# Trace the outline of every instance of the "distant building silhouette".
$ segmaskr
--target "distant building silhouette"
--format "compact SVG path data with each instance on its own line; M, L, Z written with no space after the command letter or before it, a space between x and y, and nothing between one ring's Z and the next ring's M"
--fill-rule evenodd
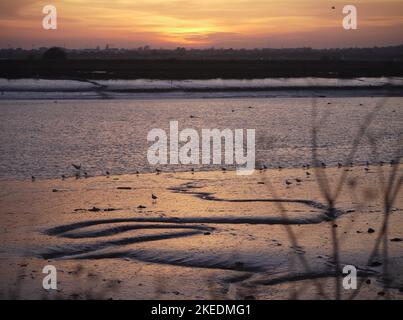
M196 48L154 49L147 45L134 49L114 48L110 43L103 47L87 49L74 49L52 48L50 49L43 47L33 49L13 48L0 48L0 59L27 60L33 57L40 57L46 59L49 53L49 59L66 59L65 55L59 51L63 50L69 60L100 60L104 59L109 60L162 60L167 59L190 60L208 60L231 61L235 60L250 61L282 61L286 60L301 61L403 61L403 45L384 47L360 48L333 48L325 49L303 48L285 48L281 49L271 48L242 49L228 48L212 48L198 49ZM49 50L45 58L43 54Z
M66 60L67 58L67 56L65 52L62 48L54 47L51 48L45 51L42 57L45 60Z

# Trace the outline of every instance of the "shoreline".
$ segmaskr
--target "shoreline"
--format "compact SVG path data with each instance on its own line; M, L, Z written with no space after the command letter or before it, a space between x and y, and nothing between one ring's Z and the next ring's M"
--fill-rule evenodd
M214 99L218 100L235 99L274 99L289 98L293 99L304 98L358 98L356 97L371 98L403 97L403 90L398 89L396 93L391 93L390 90L386 91L378 90L360 92L359 90L341 91L336 94L332 91L312 92L308 90L297 92L266 92L229 92L199 93L186 93L179 91L161 94L149 93L126 94L120 95L108 94L99 94L96 92L90 92L86 95L78 93L66 96L56 95L47 95L43 92L38 92L36 96L29 92L27 97L22 96L26 92L20 92L13 94L6 94L0 97L0 101L47 101L51 100L56 101L81 101L110 100L118 101L119 100L137 101L180 100L205 100Z
M0 79L0 100L57 100L132 99L136 100L165 99L202 99L271 98L298 98L315 97L319 98L336 97L403 97L403 78L399 77L385 78L355 78L351 79L331 78L276 78L254 79L228 79L214 78L206 80L191 79L187 80L140 79L132 80L119 79L111 80L70 79L68 78L51 80L46 78Z
M89 174L87 177L81 174L79 178L74 175L69 175L65 174L65 179L62 180L61 177L47 177L35 176L35 181L53 181L84 180L95 178L112 178L110 177L118 178L124 176L128 176L153 175L159 176L165 174L181 174L214 173L223 173L223 171L218 168L192 168L187 169L171 170L166 170L165 166L162 168L154 167L160 171L155 170L126 172L118 173L111 173L109 176L105 174L97 174L93 175ZM276 171L280 172L284 170L298 170L313 171L316 169L323 169L320 166L316 167L312 165L309 165L310 169L306 169L305 167L299 165L291 166L284 166L278 167L267 165L265 169L260 168L256 168L252 174L253 175L264 172L271 171ZM344 164L341 168L337 165L331 164L326 166L326 169L336 169L339 171L346 170L348 171L359 168L363 169L367 166L365 162L361 163L355 163L353 166ZM30 176L24 179L0 177L0 182L32 182ZM369 163L369 166L374 168L385 167L390 167L390 163L383 162L383 165ZM225 173L236 173L236 168L232 167L225 167Z

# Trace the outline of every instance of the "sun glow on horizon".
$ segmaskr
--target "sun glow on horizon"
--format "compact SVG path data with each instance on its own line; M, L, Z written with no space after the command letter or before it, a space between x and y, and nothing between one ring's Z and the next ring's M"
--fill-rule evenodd
M206 0L202 1L188 0L119 0L112 2L104 0L68 0L54 3L58 11L58 30L46 31L41 28L42 9L47 3L42 0L23 0L17 1L3 0L0 6L0 47L15 46L26 47L64 43L70 47L91 47L107 43L122 47L135 47L148 44L157 47L174 47L178 46L193 47L234 47L238 48L300 46L324 47L365 46L396 44L403 43L403 2L399 0L367 0L355 1L359 17L359 29L353 32L346 32L341 28L343 0L311 0L303 1L295 0Z

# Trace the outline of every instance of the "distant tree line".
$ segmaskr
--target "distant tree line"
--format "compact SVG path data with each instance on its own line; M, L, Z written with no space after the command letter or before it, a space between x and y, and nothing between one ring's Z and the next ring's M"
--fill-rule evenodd
M0 49L0 59L31 60L38 60L43 59L48 60L61 59L86 60L99 59L128 60L132 59L145 60L165 59L188 60L296 60L319 60L323 61L366 60L399 61L403 61L403 45L398 46L363 48L322 49L304 48L289 48L279 49L267 48L245 49L235 49L231 48L223 49L216 48L198 49L190 49L181 47L174 49L156 49L146 46L134 49L114 48L107 46L103 49L98 48L90 49L75 49L51 48L42 47L37 49L28 49L16 48Z

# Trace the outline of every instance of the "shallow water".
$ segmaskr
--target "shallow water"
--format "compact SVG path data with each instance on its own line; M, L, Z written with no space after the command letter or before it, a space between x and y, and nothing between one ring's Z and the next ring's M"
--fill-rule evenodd
M229 98L305 97L317 96L338 97L403 96L403 77L381 77L379 78L357 78L349 79L327 78L277 78L255 79L221 79L199 80L165 80L147 79L125 80L101 80L95 81L84 79L78 80L16 79L8 79L0 78L0 100L9 100L74 99L149 99L224 98Z
M201 134L201 129L256 129L256 167L265 164L269 167L294 167L312 162L311 148L312 142L312 98L299 98L241 99L231 98L226 99L110 100L34 100L1 100L0 105L0 179L30 179L31 175L41 178L59 177L63 174L69 176L76 174L71 163L82 164L83 168L90 175L104 174L107 169L112 174L130 173L156 170L147 162L147 133L154 128L162 128L169 134L169 120L179 121L179 129L194 128ZM367 114L373 110L377 103L384 101L383 109L378 113L368 129L376 143L377 156L366 138L362 142L354 158L354 163L389 161L399 153L403 139L403 98L381 98L342 97L336 98L317 98L317 105L321 127L318 144L320 159L331 166L346 159L354 139ZM170 165L163 170L187 170L194 166ZM218 166L204 165L197 169L212 169Z

